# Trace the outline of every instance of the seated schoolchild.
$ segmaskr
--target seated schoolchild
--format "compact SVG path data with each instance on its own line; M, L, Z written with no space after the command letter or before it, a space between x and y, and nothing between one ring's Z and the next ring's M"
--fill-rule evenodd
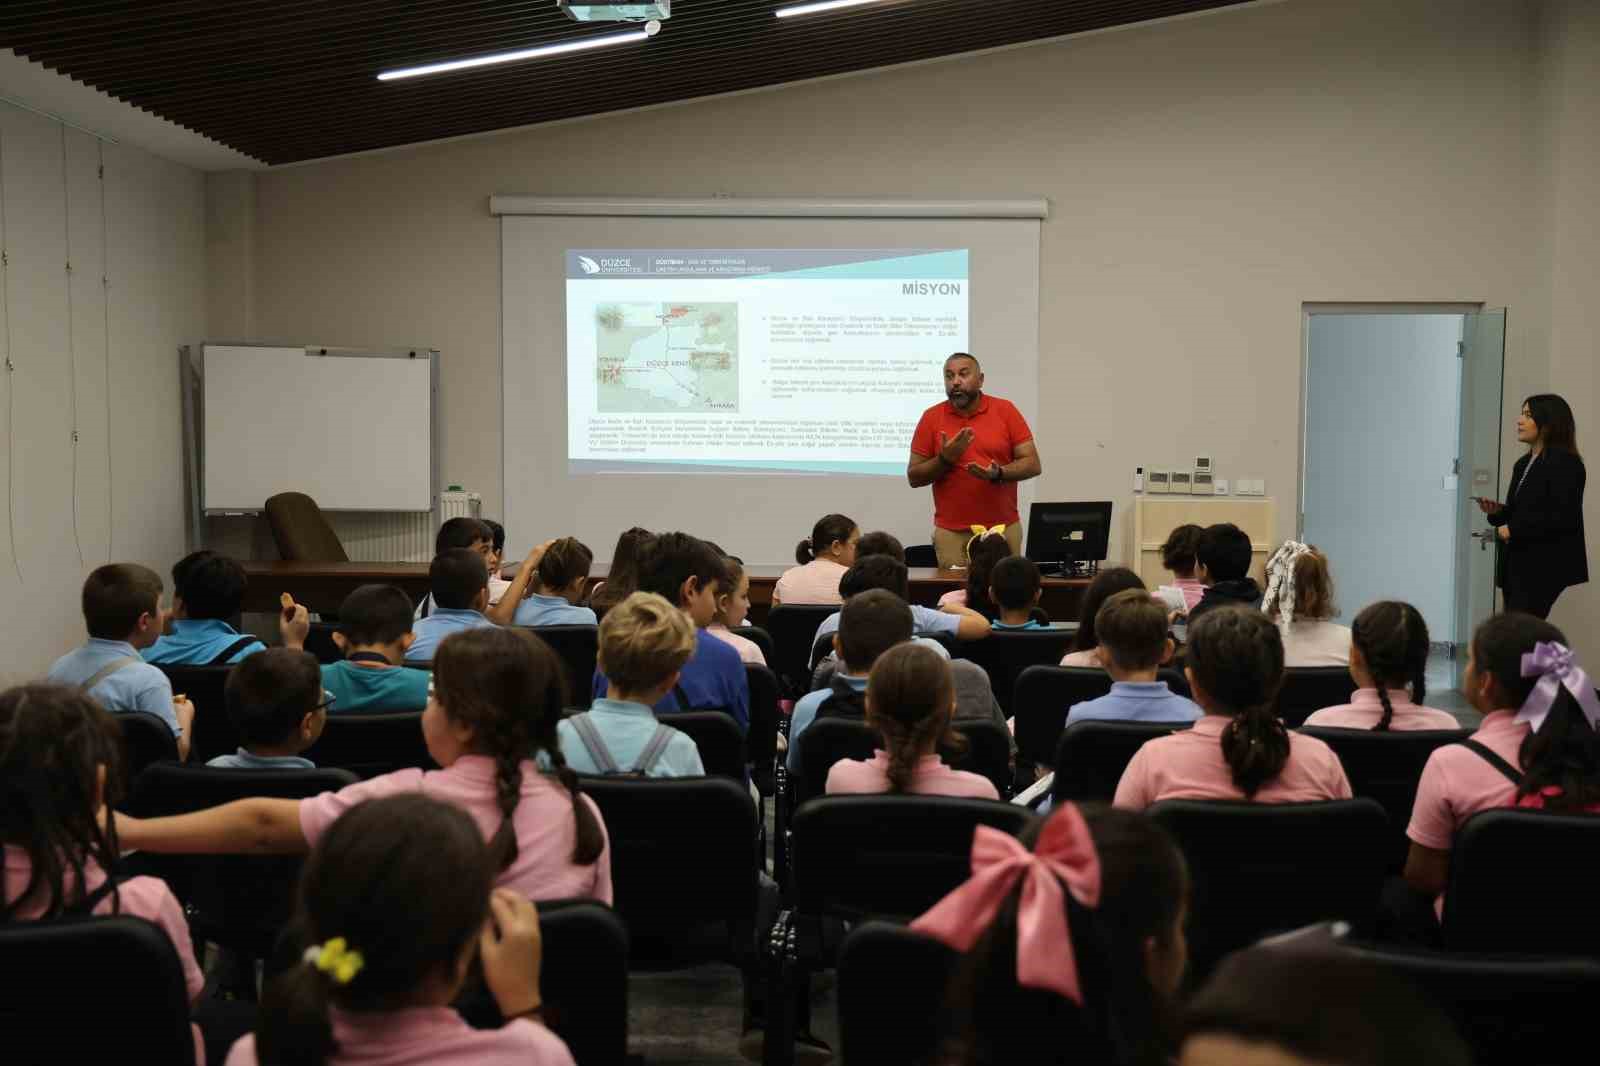
M856 561L874 555L886 555L902 563L906 563L906 553L901 541L888 531L874 531L861 535L856 551Z
M918 605L909 605L913 618L915 636L923 637L949 636L961 641L976 640L986 637L992 628L989 620L976 611L958 604L948 604L942 608L936 609ZM883 589L891 592L904 602L909 599L909 580L907 568L887 555L878 555L859 560L846 571L839 585L839 590L846 600L859 593L871 589ZM821 621L812 640L813 647L824 638L836 632L840 625L841 614L837 612Z
M248 580L243 569L233 558L203 549L187 556L173 566L174 598L168 631L141 653L146 662L158 664L215 665L232 664L266 649L265 643L250 634L242 635L227 620L239 617ZM285 637L285 644L298 645Z
M1098 611L1095 622L1102 662L1113 680L1111 691L1105 696L1075 704L1069 711L1068 723L1089 720L1161 722L1194 722L1203 712L1191 700L1171 692L1166 682L1158 679L1158 670L1171 659L1175 648L1168 634L1166 610L1141 589L1129 589L1111 596Z
M314 656L299 649L272 648L250 657L230 672L225 688L225 711L242 744L234 754L218 756L208 761L207 766L240 769L313 769L315 764L301 755L321 736L331 700L321 683L321 669Z
M1259 608L1262 597L1262 589L1249 575L1252 553L1250 537L1231 522L1207 526L1196 540L1196 575L1205 587L1205 592L1198 603L1189 609L1188 620L1191 624L1208 611L1220 606L1241 606Z
M1161 548L1163 567L1174 574L1172 585L1180 591L1185 601L1185 612L1194 608L1204 596L1205 585L1196 576L1197 559L1196 552L1199 538L1204 529L1196 524L1183 524L1173 529Z
M1305 719L1306 726L1387 730L1448 730L1460 728L1456 718L1448 712L1420 705L1426 694L1426 669L1430 651L1430 639L1426 623L1415 607L1399 601L1381 601L1366 608L1354 618L1348 669L1357 686L1349 704L1320 709Z
M501 572L504 565L504 552L506 541L506 532L504 527L499 521L488 519L481 519L482 523L490 530L492 538L490 551L485 561L489 576L490 602L491 606L499 603L512 582L502 576Z
M744 625L750 607L749 592L749 579L740 560L731 556L724 556L726 574L719 586L716 611L707 631L735 649L743 663L766 666L766 659L759 645L735 631Z
M492 572L497 574L502 562L496 549L493 530L488 524L479 519L466 516L459 516L443 522L436 534L434 557L455 549L466 549L478 554L484 563L487 574L492 563L496 569ZM430 591L416 606L414 617L420 619L431 614L435 606ZM505 590L501 590L502 598Z
M967 607L992 620L997 616L997 608L990 595L991 574L997 563L1014 554L1004 534L1003 525L987 529L981 526L973 526L974 534L966 545L966 582L963 588L944 593L937 602L941 608L953 603Z
M829 688L808 693L797 702L792 712L786 761L791 773L800 769L800 737L815 719L828 717L842 717L865 722L866 706L865 695L871 670L880 655L897 645L910 641L912 636L912 613L903 599L884 589L871 589L851 595L840 612L840 627L833 639L843 668L833 676Z
M860 530L854 521L842 514L828 514L817 521L810 537L802 540L796 548L797 565L785 571L775 584L771 602L774 607L781 603L802 604L834 604L842 602L840 582L848 568L855 562Z
M1143 580L1129 568L1113 567L1102 571L1093 579L1085 592L1072 650L1063 657L1060 666L1086 668L1104 666L1103 659L1099 646L1095 623L1099 610L1110 597L1120 592L1135 589L1148 592Z
M1310 545L1289 540L1269 559L1266 569L1268 583L1261 608L1278 623L1284 640L1286 667L1348 666L1351 643L1351 629L1332 621L1337 611L1331 574L1327 557Z
M1042 593L1040 572L1036 564L1025 556L1009 555L996 562L988 577L988 596L997 613L991 627L996 631L1049 629L1048 624L1040 622L1033 613L1038 607Z
M393 585L366 584L357 588L342 601L333 640L346 657L342 661L321 666L322 685L334 698L328 713L338 714L423 711L427 703L430 675L425 671L405 668L401 665L414 640L411 602L402 589Z
M488 605L487 572L481 555L469 549L458 548L436 555L429 568L431 613L413 623L413 639L405 654L406 661L431 662L442 640L452 633L495 624L483 612Z
M596 625L596 612L582 604L586 597L589 574L593 559L591 550L575 538L567 537L555 540L544 550L536 569L536 576L529 585L529 591L515 609L514 624L522 626L573 625Z

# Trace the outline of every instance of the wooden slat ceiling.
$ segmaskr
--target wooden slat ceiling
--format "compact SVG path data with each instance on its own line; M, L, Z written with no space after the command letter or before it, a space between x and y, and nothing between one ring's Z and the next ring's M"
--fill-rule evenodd
M776 19L773 11L795 0L674 0L672 18L646 43L393 82L376 81L380 70L530 47L616 31L617 24L574 24L549 0L7 0L0 4L0 46L271 165L688 99L1233 6L1246 0L901 0L801 18Z

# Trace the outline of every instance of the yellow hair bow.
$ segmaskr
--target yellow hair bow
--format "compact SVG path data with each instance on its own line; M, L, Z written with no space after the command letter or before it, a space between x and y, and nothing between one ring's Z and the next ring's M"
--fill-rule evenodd
M975 538L990 535L1004 535L1007 528L1005 524L998 524L987 528L979 524L974 524L970 526Z
M338 985L347 985L364 967L364 959L360 952L349 949L344 937L334 937L322 945L307 948L304 957L305 961L327 975Z

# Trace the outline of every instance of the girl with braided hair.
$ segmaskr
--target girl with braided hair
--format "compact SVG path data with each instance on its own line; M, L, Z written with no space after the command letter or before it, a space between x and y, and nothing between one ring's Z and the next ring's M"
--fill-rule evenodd
M949 662L929 647L908 642L890 648L877 658L869 676L865 698L866 724L880 733L885 745L869 760L843 760L832 766L826 782L826 793L881 793L939 795L993 799L1000 798L993 783L981 775L951 769L944 764L937 750L960 750L965 741L950 727L955 705L955 686Z
M309 850L344 811L366 800L404 792L420 792L463 808L475 821L487 842L497 873L494 883L534 900L589 896L609 904L613 898L608 840L597 806L580 792L578 776L566 765L556 736L566 699L560 661L549 647L528 631L484 627L450 634L440 645L435 660L432 691L420 724L429 752L442 770L404 769L305 800L248 799L185 815L144 820L117 815L117 827L125 846L160 853L294 853ZM541 772L536 760L542 755L553 769Z
M1358 687L1349 704L1321 709L1306 718L1307 726L1380 730L1455 730L1460 725L1449 712L1420 705L1426 694L1425 672L1430 649L1429 634L1424 619L1412 604L1396 601L1379 601L1359 612L1352 627L1349 672Z

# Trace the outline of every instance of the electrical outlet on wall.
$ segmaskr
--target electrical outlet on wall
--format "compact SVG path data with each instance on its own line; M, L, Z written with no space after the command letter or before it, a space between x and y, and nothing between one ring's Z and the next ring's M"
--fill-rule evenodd
M1214 479L1213 483L1214 495L1225 496L1229 494L1229 482L1225 479Z

